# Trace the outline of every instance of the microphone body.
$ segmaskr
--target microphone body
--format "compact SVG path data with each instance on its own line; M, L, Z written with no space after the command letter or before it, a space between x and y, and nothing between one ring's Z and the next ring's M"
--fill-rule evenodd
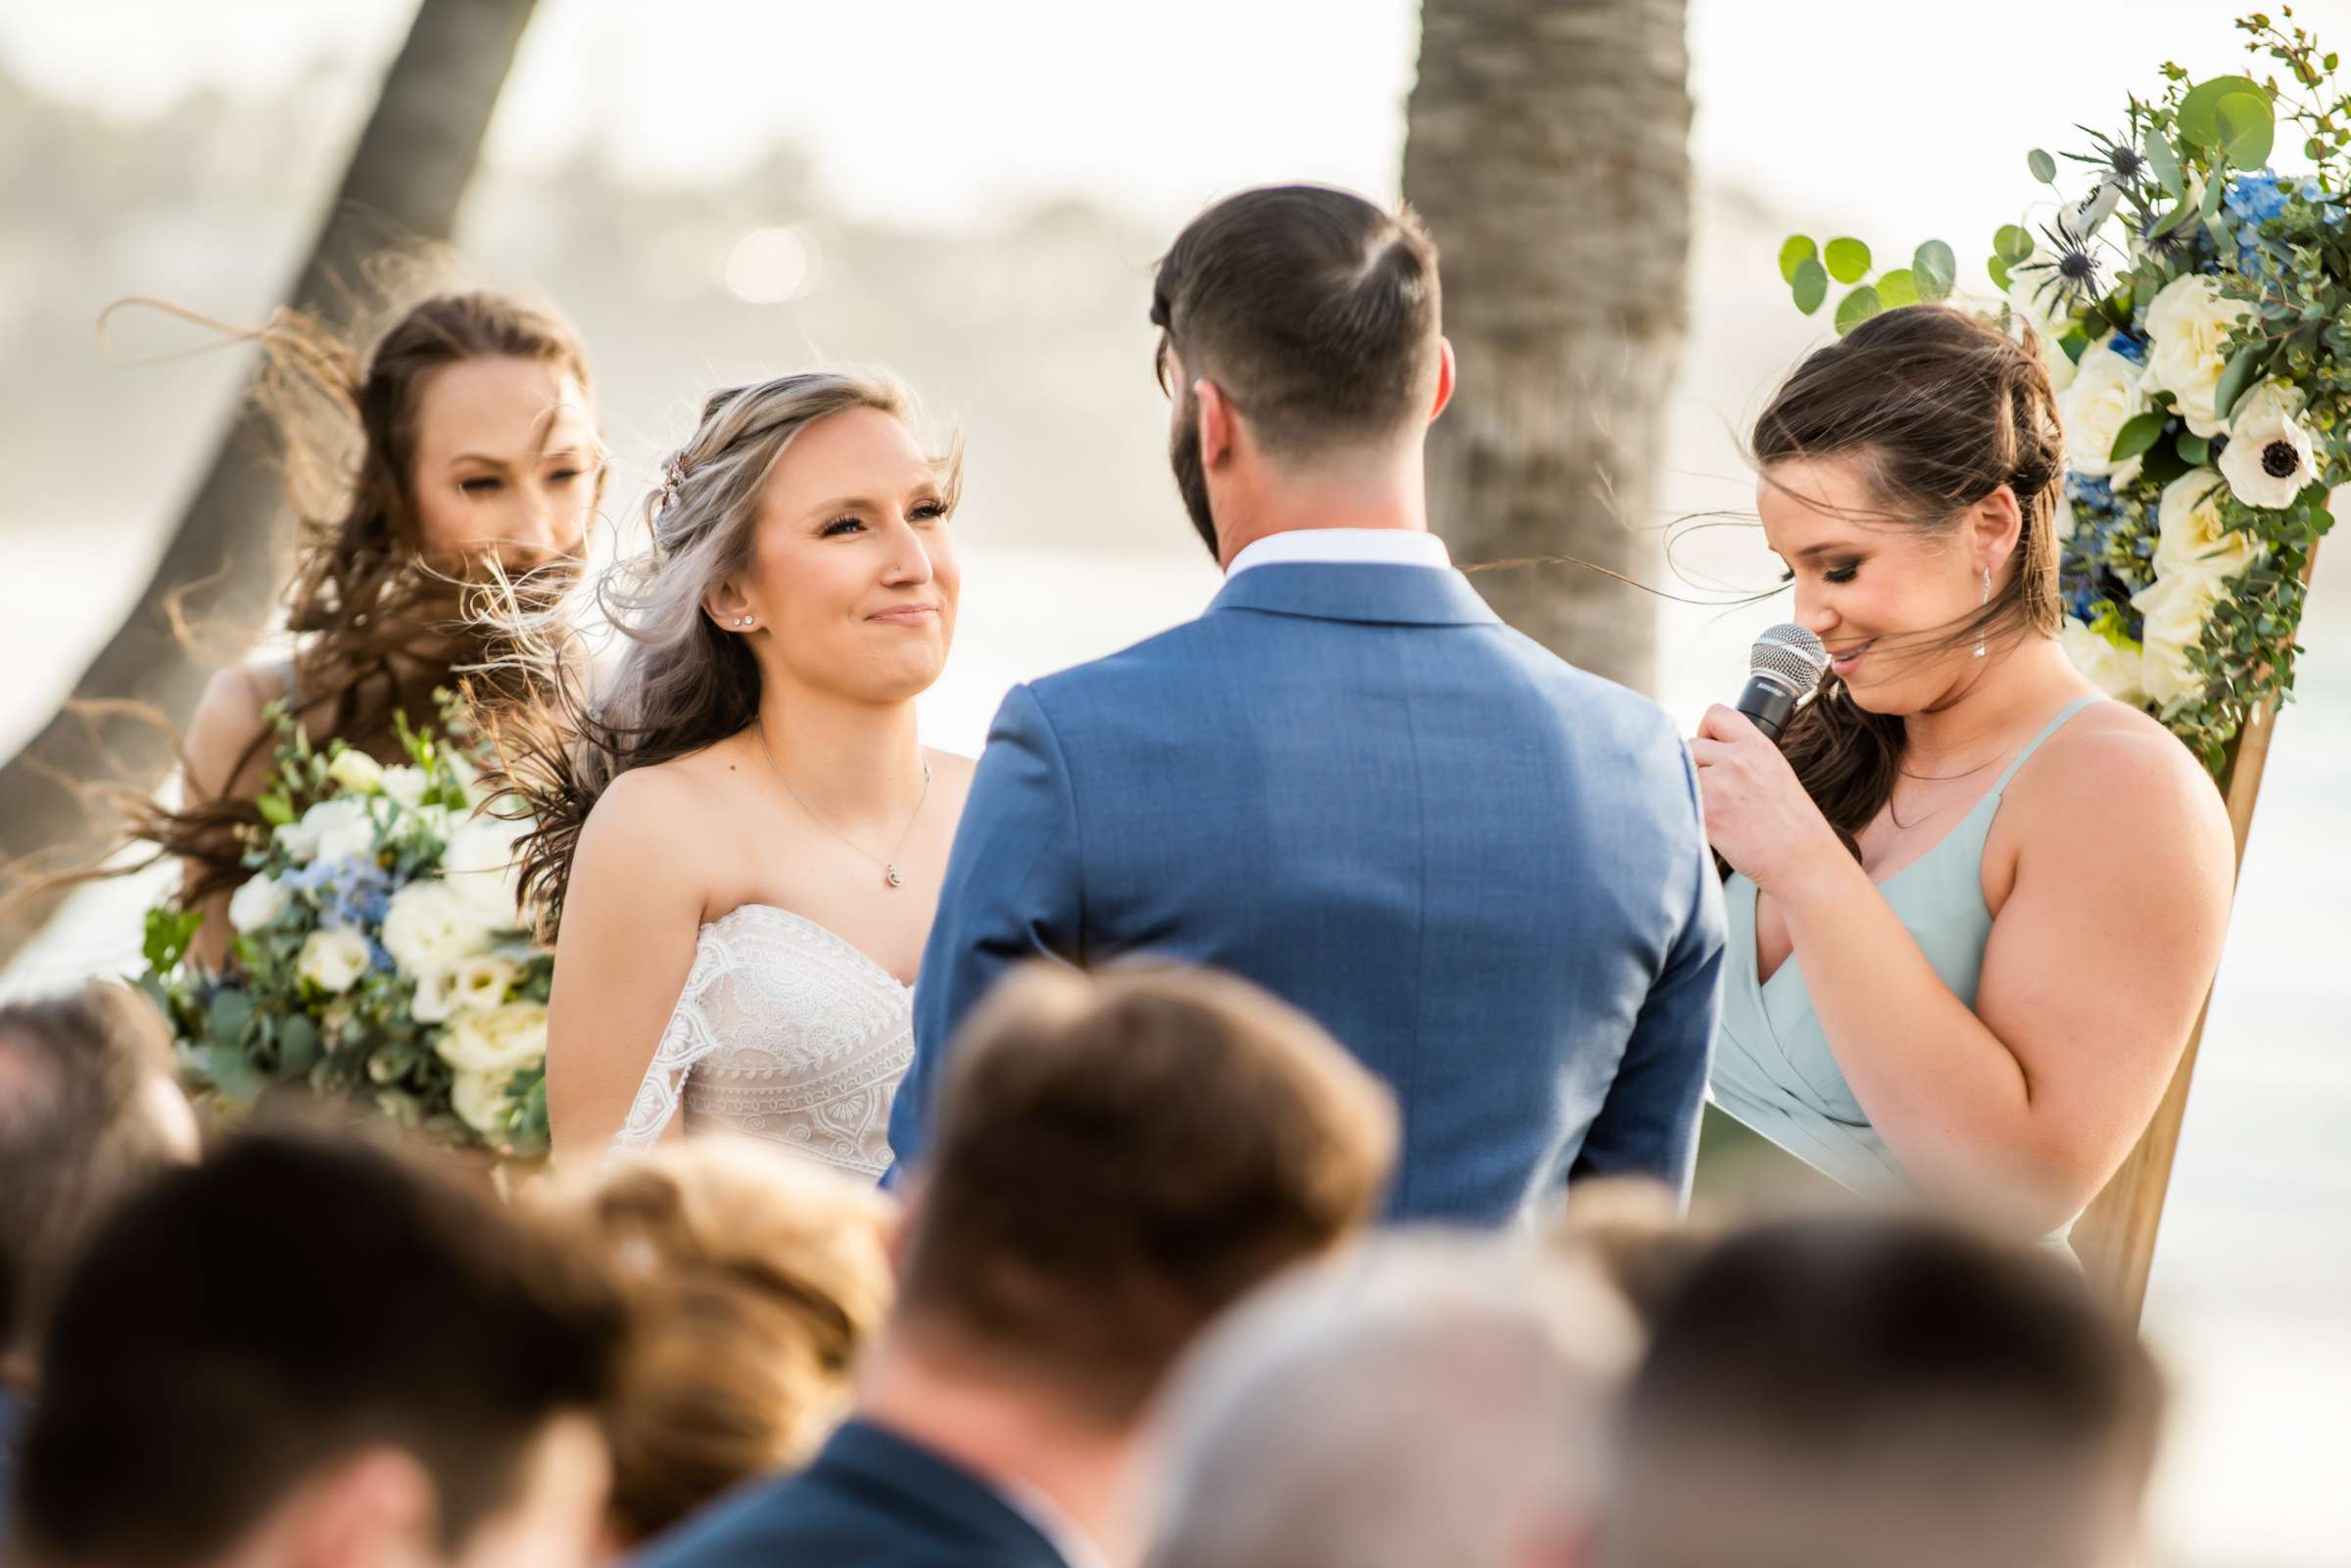
M1750 677L1735 704L1736 710L1747 716L1776 744L1787 722L1797 707L1797 697L1779 678L1764 674L1756 674Z
M1776 744L1799 702L1817 689L1830 661L1821 640L1807 629L1785 623L1762 632L1751 648L1751 675L1735 705L1737 710L1751 719Z

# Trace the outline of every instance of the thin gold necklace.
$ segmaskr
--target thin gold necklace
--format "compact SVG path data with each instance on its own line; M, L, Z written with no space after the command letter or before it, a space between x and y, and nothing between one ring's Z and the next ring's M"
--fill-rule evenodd
M809 818L858 853L882 868L886 885L894 890L902 885L902 879L894 863L919 822L933 778L933 771L927 760L922 763L923 784L917 804L901 836L887 858L874 855L831 824L797 792L783 774L761 729L760 744L772 774Z

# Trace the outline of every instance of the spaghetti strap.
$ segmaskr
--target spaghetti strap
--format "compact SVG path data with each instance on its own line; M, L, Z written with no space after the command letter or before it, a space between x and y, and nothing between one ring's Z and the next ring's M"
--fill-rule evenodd
M2108 699L2100 695L2093 694L2078 698L2058 713L2032 741L2013 758L1991 791L1991 798L1999 796L2022 767L2039 749L2076 715L2089 706Z

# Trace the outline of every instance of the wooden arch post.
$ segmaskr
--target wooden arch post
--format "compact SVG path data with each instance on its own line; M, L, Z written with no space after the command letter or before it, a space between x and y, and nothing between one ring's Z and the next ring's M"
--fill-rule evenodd
M2155 1117L2109 1182L2079 1218L2071 1234L2072 1246L2094 1284L2135 1324L2141 1312L2190 1084L2210 1008L2210 992ZM2237 870L2239 874L2268 753L2281 713L2258 710L2232 742L2221 785L2233 832Z

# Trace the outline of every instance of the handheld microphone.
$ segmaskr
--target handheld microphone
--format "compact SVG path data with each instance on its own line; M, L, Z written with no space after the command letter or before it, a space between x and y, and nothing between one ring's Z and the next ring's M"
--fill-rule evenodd
M1795 624L1780 624L1761 633L1751 647L1751 675L1735 705L1776 743L1799 702L1817 689L1830 658L1820 639L1810 631Z

